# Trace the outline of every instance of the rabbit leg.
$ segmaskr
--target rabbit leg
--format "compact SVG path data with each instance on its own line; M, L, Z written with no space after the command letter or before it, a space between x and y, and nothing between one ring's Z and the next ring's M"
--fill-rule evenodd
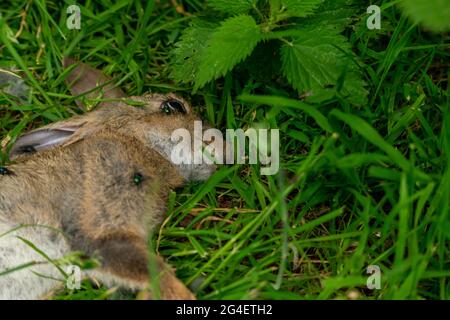
M160 256L154 255L149 255L144 239L134 236L115 235L117 236L109 236L105 239L96 241L96 248L102 260L102 269L95 273L99 280L107 284L112 284L116 283L137 290L145 290L151 288L150 281L154 281L159 283L160 298L166 300L192 300L196 298L183 283L176 277L174 272L163 260ZM156 277L149 276L149 269L156 272L150 272L151 275L156 274Z

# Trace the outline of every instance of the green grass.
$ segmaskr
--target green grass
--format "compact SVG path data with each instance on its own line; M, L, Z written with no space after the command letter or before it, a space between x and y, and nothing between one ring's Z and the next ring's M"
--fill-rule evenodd
M79 109L64 84L64 75L60 61L64 55L71 55L102 69L121 83L128 94L137 95L146 92L177 92L192 100L195 110L218 129L245 128L260 124L280 129L280 174L273 176L260 176L258 166L242 165L224 166L205 183L191 184L171 195L167 220L152 242L157 249L177 270L178 277L193 287L199 299L347 299L356 295L361 299L450 299L450 228L449 207L450 185L450 130L449 87L450 36L426 32L401 15L394 1L373 1L382 5L383 29L377 32L365 29L365 8L345 32L363 66L370 103L358 108L337 97L314 106L303 102L293 90L278 79L265 81L240 76L239 71L232 72L191 95L193 87L171 81L169 66L171 52L183 29L205 5L201 0L178 0L186 12L178 13L171 1L149 2L132 0L88 2L82 9L82 29L69 31L65 25L67 7L72 1L29 1L9 0L0 4L0 68L19 69L34 93L27 103L20 103L4 95L0 95L0 140L6 142L33 128L88 111ZM129 293L116 292L84 282L82 291L60 293L56 299L133 298ZM379 265L382 273L380 290L366 289L368 265ZM3 164L8 160L4 149L1 155Z

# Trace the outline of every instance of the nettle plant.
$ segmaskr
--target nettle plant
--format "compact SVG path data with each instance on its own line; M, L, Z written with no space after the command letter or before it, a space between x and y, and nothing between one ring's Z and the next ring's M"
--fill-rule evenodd
M312 102L320 102L337 96L357 105L363 105L367 100L367 92L363 78L363 68L353 52L347 38L341 34L348 25L356 11L355 1L347 0L207 0L208 8L191 22L190 26L184 31L174 50L171 65L171 74L175 81L192 84L195 92L212 81L224 76L231 71L244 70L250 78L267 80L276 79L296 89L300 96Z

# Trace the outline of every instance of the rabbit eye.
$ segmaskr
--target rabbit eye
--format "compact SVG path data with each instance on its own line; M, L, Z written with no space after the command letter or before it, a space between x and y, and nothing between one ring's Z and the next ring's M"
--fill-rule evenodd
M173 111L178 112L184 114L186 114L186 110L184 106L180 101L176 100L166 100L168 101L164 101L161 106L161 109L165 114L170 115Z
M135 173L133 176L133 181L136 186L138 186L142 184L144 177L139 173Z

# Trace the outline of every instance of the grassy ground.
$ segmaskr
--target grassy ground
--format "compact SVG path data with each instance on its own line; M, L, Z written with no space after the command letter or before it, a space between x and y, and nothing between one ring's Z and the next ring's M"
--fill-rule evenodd
M77 107L64 85L60 61L63 55L71 55L102 69L120 81L128 94L175 91L191 99L197 112L217 128L247 128L260 122L280 129L281 172L274 176L260 176L258 165L223 166L207 183L191 184L171 195L167 220L152 242L159 252L175 267L180 278L192 286L200 299L241 299L246 298L285 299L450 299L450 229L449 208L450 182L449 37L425 32L401 16L393 1L383 1L383 29L379 33L363 28L365 8L361 8L361 16L344 33L350 40L363 66L369 93L369 104L356 108L337 98L313 107L319 112L319 121L290 98L299 99L294 91L279 85L276 79L265 82L241 78L234 72L191 95L191 87L171 81L168 66L174 44L191 18L202 10L205 1L197 0L178 1L184 8L174 6L172 1L157 1L152 12L143 2L132 0L87 2L82 12L82 30L67 30L65 23L68 1L30 1L8 0L0 3L1 20L0 29L4 35L0 47L0 67L20 69L34 91L31 100L23 106L0 96L0 140L6 141L29 129L85 112ZM112 292L85 282L81 291L61 293L59 299L107 298ZM368 265L378 265L381 270L381 290L369 290L366 286ZM272 97L241 99L241 93L262 94ZM133 297L127 293L115 292L112 297ZM7 161L3 151L2 162Z

